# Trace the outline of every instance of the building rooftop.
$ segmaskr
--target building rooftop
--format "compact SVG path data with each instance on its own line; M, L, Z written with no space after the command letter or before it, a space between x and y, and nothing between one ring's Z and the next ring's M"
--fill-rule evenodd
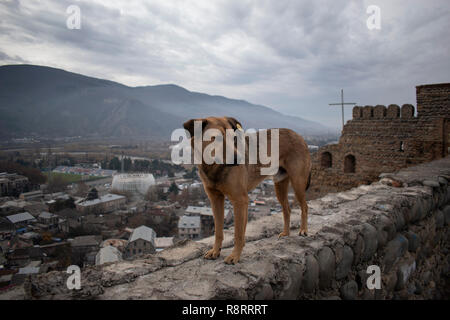
M120 199L125 199L125 196L114 194L107 194L103 196L100 196L99 198L91 200L82 200L78 202L77 201L77 205L86 207L89 206L96 205L98 204L107 202Z
M4 208L13 207L23 208L23 207L31 205L32 203L22 200L9 200L11 201L7 201L0 206L0 208Z
M140 239L142 239L151 242L154 246L155 244L156 233L153 229L143 225L139 227L135 229L134 229L130 236L129 241L130 242Z
M96 168L86 168L80 167L74 166L76 167L64 166L57 166L53 171L53 172L66 173L95 176L112 176L118 172L115 170L111 170Z
M100 238L99 240L99 236L91 235L87 235L89 236L82 236L76 237L70 242L71 244L71 246L96 246L100 244L101 240Z
M1 173L0 174L0 178L4 179L13 180L20 179L24 179L28 180L28 178L22 175L20 175L16 173L11 173L3 172Z
M98 265L104 264L104 263L121 261L122 259L122 255L120 251L115 247L113 246L107 246L100 249L96 256L96 259L95 264Z
M212 208L208 207L189 206L188 206L185 211L186 213L191 214L195 214L204 215L213 216L213 213ZM229 209L225 209L224 211L224 215L227 216L229 212Z
M39 273L40 268L38 267L23 267L25 268L20 268L18 272L18 274L34 274Z
M158 248L165 248L170 246L173 245L173 241L174 237L157 237L155 240L155 247Z
M32 191L21 193L20 196L30 196L37 195L41 195L44 193L40 190L34 190L36 191Z
M193 214L201 214L212 215L212 209L209 207L208 207L189 206L188 206L185 211L186 213Z
M36 219L28 212L24 212L18 214L7 216L7 218L10 222L14 224L17 223L32 220Z
M74 209L70 208L65 208L57 213L58 216L65 218L71 218L76 219L82 216L82 214Z
M189 216L183 215L185 216L180 217L178 224L178 228L200 228L200 216Z
M39 218L45 219L49 219L55 217L57 217L57 215L47 212L43 211L39 216Z
M101 247L113 246L117 248L121 247L125 247L127 243L127 241L123 239L107 239L102 242Z

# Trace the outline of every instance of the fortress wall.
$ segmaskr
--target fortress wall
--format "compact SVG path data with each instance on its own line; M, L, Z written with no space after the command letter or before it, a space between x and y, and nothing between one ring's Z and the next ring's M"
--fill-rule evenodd
M225 230L225 238L221 257L215 261L205 260L201 257L212 244L214 238L207 238L197 242L185 241L161 252L135 261L126 261L88 268L82 271L82 288L78 291L69 291L65 284L68 275L63 272L53 272L31 277L24 287L25 297L37 299L306 299L414 299L449 298L444 288L448 287L449 264L450 182L450 157L432 162L404 169L394 174L384 174L378 182L309 201L309 237L296 236L300 215L297 209L292 211L291 236L278 239L278 234L282 229L282 214L271 215L249 222L246 235L246 245L240 262L236 265L225 265L222 259L232 251L233 237L232 230ZM371 264L381 268L381 289L367 289L367 269Z
M382 106L370 107L354 107L354 116L366 110L366 114L373 114L372 118L355 118L346 124L338 144L321 147L312 157L312 193L323 194L345 190L363 183L369 183L375 180L381 172L392 172L401 168L433 160L435 156L430 148L430 143L425 144L422 140L417 139L418 128L423 126L422 121L412 116L413 112L410 105L404 105L404 118L388 118L389 111L401 114L401 108L386 108ZM355 172L345 172L345 158L350 155L355 158ZM330 153L332 158L332 165L328 169L322 165L322 158L324 153Z
M331 192L345 190L349 188L374 181L380 172L391 172L401 168L431 161L446 155L450 149L450 84L436 84L434 85L424 85L416 87L417 99L417 116L415 116L414 106L410 104L399 105L354 106L353 111L353 118L345 124L339 143L334 146L324 146L312 155L312 181L310 197L316 197ZM354 157L354 172L345 170L346 160L348 156ZM330 167L323 165L323 158L332 158Z
M450 83L444 83L440 84L422 85L416 87L417 109L418 113L418 117L430 118L431 117L450 117Z

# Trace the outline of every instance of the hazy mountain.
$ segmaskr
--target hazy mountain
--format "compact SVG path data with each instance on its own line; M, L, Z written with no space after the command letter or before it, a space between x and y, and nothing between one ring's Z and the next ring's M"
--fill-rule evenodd
M267 107L252 104L242 100L236 100L189 91L176 85L163 85L140 87L128 87L115 82L93 78L49 67L26 65L9 65L0 67L0 133L3 138L22 136L33 134L49 136L143 137L168 140L173 129L182 127L182 123L191 118L210 116L234 116L247 128L288 127L302 134L317 134L326 133L328 128L314 122L295 117L284 115Z

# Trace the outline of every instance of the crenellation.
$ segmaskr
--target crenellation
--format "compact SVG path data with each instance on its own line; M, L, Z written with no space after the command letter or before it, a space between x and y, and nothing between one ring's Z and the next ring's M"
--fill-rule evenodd
M387 111L386 107L383 105L376 105L373 112L374 118L379 119L384 119L386 117Z
M403 104L401 108L395 104L390 104L387 108L383 105L369 106L354 106L353 111L353 120L348 122L344 127L338 144L325 146L312 156L313 165L312 172L312 193L317 195L324 194L328 192L339 191L365 183L370 183L381 172L391 172L409 166L431 161L448 155L450 146L450 84L441 84L443 85L417 86L417 105L418 115L415 117L415 107L410 104ZM323 170L320 158L324 152L329 152L326 157L332 159L332 165ZM355 169L351 170L345 169L349 154L354 156ZM330 162L323 160L324 164Z
M396 119L400 117L400 107L398 105L394 104L390 104L387 109L387 118L394 119Z
M373 117L373 106L372 106L367 105L363 107L362 114L363 119L372 119Z
M410 104L404 104L401 109L401 118L404 119L409 119L414 117L414 106Z
M409 104L405 104L400 108L397 104L392 104L387 107L383 105L376 105L375 107L367 105L363 107L359 106L355 106L353 109L353 120L360 120L362 119L367 120L371 120L375 119L380 120L385 120L400 119L405 120L410 119L414 119L415 109L413 105Z
M358 106L355 106L353 109L353 119L358 119L362 118L362 107Z

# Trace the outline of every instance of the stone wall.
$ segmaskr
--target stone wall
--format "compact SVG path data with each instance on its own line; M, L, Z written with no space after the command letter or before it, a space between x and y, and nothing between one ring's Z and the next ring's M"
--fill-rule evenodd
M246 234L246 245L240 262L235 265L225 265L222 259L232 251L233 239L233 230L225 230L225 239L221 257L214 261L202 259L203 254L212 245L213 237L196 242L187 240L163 251L138 260L121 262L86 268L81 275L81 291L69 291L66 287L67 273L55 272L34 276L28 280L20 293L16 293L15 298L52 299L422 299L449 298L449 289L450 157L432 162L404 169L394 174L383 174L380 180L370 185L363 185L344 192L330 194L322 198L309 201L309 237L296 236L299 225L299 210L293 209L291 236L278 239L278 234L282 229L282 213L268 216L249 222ZM366 285L367 269L371 264L381 267L381 289L368 289Z
M441 84L423 85L416 87L417 109L419 117L449 117L449 112L448 107L450 104L450 83L445 83Z
M418 115L414 117L414 106L405 103L401 108L397 105L389 105L386 109L384 105L370 106L354 106L353 111L353 119L348 121L344 127L338 144L323 146L312 157L313 166L312 171L312 191L319 195L344 190L373 180L382 172L392 172L401 168L434 160L447 155L450 144L450 84L439 84L437 85L426 85L417 87L417 97ZM345 158L350 155L355 158L355 172L345 172ZM321 158L330 154L333 160L331 167L324 166Z

